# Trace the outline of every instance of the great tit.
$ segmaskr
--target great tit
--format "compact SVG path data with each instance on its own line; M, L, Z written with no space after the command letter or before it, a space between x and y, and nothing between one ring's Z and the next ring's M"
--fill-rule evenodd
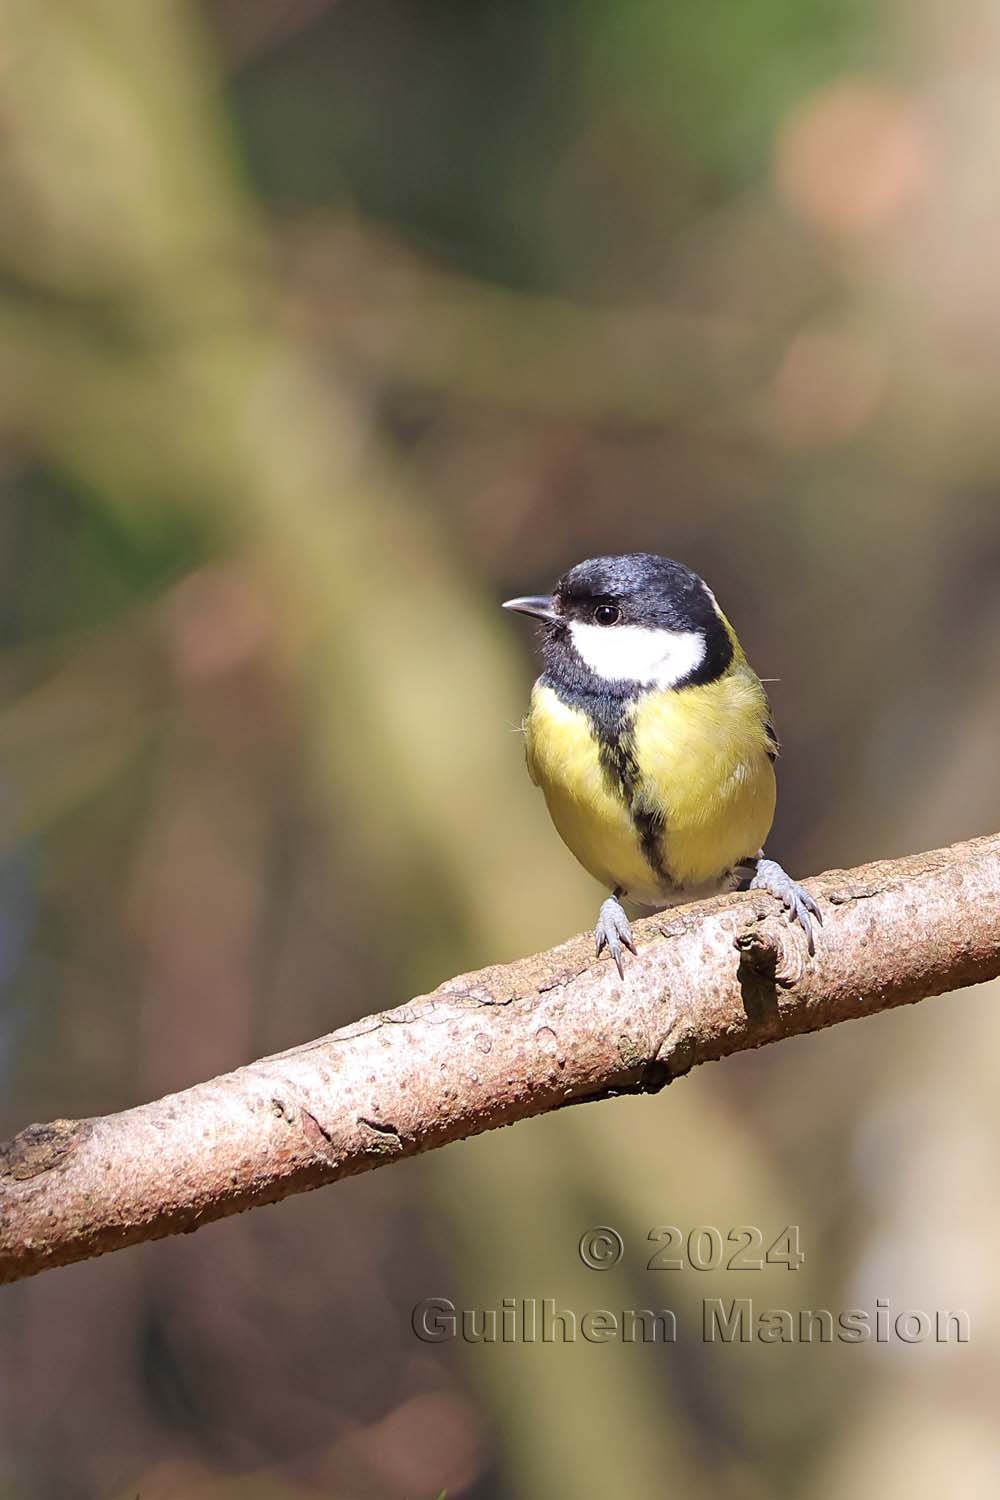
M773 894L805 931L810 953L814 951L813 919L822 920L814 899L762 851L775 814L777 741L766 693L708 585L688 567L660 555L638 553L589 559L568 570L551 596L512 598L503 607L542 620L545 670L534 685L525 726L528 771L542 791L557 832L584 868L613 893L601 906L595 934L598 957L606 946L623 976L622 945L636 952L623 901L655 910L744 885Z

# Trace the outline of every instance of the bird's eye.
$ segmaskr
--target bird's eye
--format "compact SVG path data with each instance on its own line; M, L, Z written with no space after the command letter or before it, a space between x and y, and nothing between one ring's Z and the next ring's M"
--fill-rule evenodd
M620 619L622 613L617 605L604 603L597 605L593 612L593 618L596 623L603 626L615 625Z

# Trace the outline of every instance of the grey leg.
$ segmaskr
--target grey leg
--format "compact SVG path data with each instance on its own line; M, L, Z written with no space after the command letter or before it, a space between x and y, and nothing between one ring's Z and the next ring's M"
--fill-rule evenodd
M748 889L766 891L785 905L790 921L799 923L807 936L809 953L815 954L815 939L813 919L822 926L822 914L814 898L785 872L778 862L764 857L762 852L757 856L755 872Z
M599 958L603 950L606 946L622 978L624 978L622 951L622 944L635 954L636 952L629 923L625 912L618 898L623 893L619 889L602 903L595 931L596 954Z

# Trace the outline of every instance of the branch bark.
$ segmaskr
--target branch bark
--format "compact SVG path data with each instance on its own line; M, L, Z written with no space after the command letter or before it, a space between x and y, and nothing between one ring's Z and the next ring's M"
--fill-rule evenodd
M451 979L426 997L161 1100L107 1117L29 1126L0 1148L0 1283L136 1243L198 1228L201 1224L571 1103L658 1090L702 1062L1000 976L1000 838L999 834L931 853L826 874L809 884L825 913L815 960L768 897L752 893L699 903L635 924L640 956L630 960L622 983L608 961L593 961L590 938L580 937L542 955Z

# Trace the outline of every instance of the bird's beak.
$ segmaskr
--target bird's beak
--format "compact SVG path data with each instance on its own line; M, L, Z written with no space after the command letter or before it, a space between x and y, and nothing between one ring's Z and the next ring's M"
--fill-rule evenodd
M555 607L555 599L551 596L532 596L511 599L503 603L502 608L554 622L560 619Z

